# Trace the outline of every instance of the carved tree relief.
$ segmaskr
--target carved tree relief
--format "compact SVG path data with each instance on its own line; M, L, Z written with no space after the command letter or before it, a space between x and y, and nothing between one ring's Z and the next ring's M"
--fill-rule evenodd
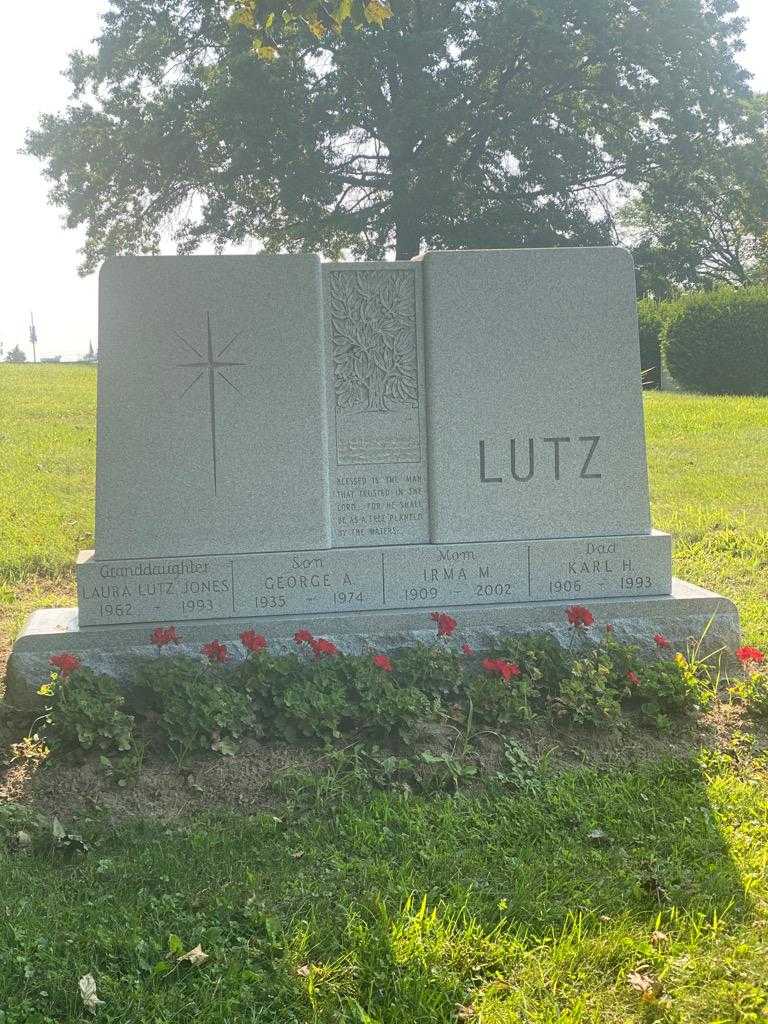
M418 403L418 378L416 348L416 317L413 274L383 270L331 273L329 299L336 402L338 410L357 412L388 412L398 407L415 407Z

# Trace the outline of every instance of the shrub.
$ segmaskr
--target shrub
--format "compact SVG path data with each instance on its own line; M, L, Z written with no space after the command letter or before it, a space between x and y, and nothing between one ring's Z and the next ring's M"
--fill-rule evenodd
M741 701L749 714L756 719L768 719L768 671L751 671L744 678L737 681L730 689L731 694Z
M252 700L262 732L293 742L300 740L327 741L338 738L342 733L363 732L374 738L394 738L401 742L409 738L415 726L435 711L436 698L406 684L389 671L385 671L375 665L371 656L338 655L305 660L293 655L273 657L262 652L250 657L234 671L238 682Z
M246 694L233 687L226 669L214 664L207 665L189 657L163 658L146 660L137 668L137 690L146 706L156 714L158 726L176 757L182 761L194 750L211 750L224 754L235 754L238 741L250 724L250 705Z
M45 716L45 735L51 747L80 747L85 750L130 750L132 741L133 717L124 712L125 698L117 682L109 676L97 674L89 668L77 667L74 671L54 673L51 681L38 691L52 700Z
M346 727L363 731L373 738L384 740L394 738L402 743L410 739L419 723L432 716L439 706L439 698L406 684L391 671L378 668L370 656L344 657L343 662L348 674L347 686L351 713Z
M430 697L437 697L449 700L454 699L461 695L464 689L464 683L461 660L458 653L442 645L429 646L418 644L412 648L405 649L398 654L395 673L402 686L409 688L415 688Z
M530 680L524 677L506 681L499 675L484 674L473 678L468 689L474 715L478 721L490 725L503 725L522 722L530 722L535 716L532 704L535 700L536 694Z
M725 288L710 292L692 294L671 305L662 336L662 345L670 372L681 385L691 390L713 394L768 395L768 289L761 286L741 289Z
M555 638L549 635L524 635L505 638L497 642L490 653L493 658L500 658L518 665L524 678L530 681L532 688L556 692L560 681L568 676L569 670L567 654Z
M602 650L596 649L572 660L569 675L560 682L559 692L550 697L550 706L555 719L564 723L595 728L609 728L619 719L621 712L621 695L616 688L615 671L610 658Z
M661 339L664 322L662 314L662 307L654 299L644 299L639 301L637 305L640 337L640 352L642 379L644 386L657 389L661 387Z

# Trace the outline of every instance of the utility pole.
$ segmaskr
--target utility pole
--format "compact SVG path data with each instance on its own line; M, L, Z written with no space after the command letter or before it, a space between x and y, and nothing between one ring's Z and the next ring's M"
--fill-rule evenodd
M37 336L32 312L30 314L30 324L29 339L32 347L33 355L33 363L37 363L36 354L36 350Z

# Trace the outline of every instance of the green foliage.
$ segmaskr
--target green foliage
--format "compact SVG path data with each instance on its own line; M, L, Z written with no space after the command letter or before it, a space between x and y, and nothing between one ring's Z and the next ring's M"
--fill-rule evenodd
M637 303L639 324L641 368L643 385L649 388L659 388L661 384L661 338L664 322L660 304L652 299L643 299Z
M749 714L758 719L768 719L768 671L747 671L744 677L733 683L730 688L730 693L743 704Z
M632 691L632 697L637 704L645 722L661 729L668 729L671 716L693 712L704 702L706 676L705 672L691 672L687 662L683 665L674 660L662 660L643 666L639 673L640 682Z
M246 731L249 724L250 706L246 695L232 686L226 670L219 666L205 664L188 657L158 657L142 661L137 668L135 682L137 699L146 708L154 712L160 730L174 754L182 762L194 751L208 750L227 755L236 753L238 740Z
M491 657L509 661L520 667L523 678L530 680L533 687L552 692L556 691L560 681L568 676L569 668L569 661L567 653L553 636L547 634L539 635L528 634L499 639L491 651Z
M605 185L620 180L644 186L670 163L690 166L708 142L744 128L749 89L735 54L743 24L724 0L708 5L649 0L634 8L629 32L626 0L429 0L395 0L384 31L372 25L389 11L374 0L226 4L177 0L116 0L105 17L93 52L75 52L67 72L74 96L64 113L44 116L27 138L27 151L43 160L53 202L66 210L68 225L85 230L83 269L91 272L108 254L158 252L163 231L174 224L173 240L181 251L257 238L268 252L303 251L381 259L393 246L401 259L424 249L593 244L611 241L610 217L595 220L596 197L609 201ZM302 18L310 31L283 31L285 10ZM363 27L335 33L333 23L347 13Z
M439 698L434 694L426 693L407 682L409 673L383 671L375 666L370 656L355 657L344 657L343 666L347 679L349 726L375 739L405 743L411 740L418 726L433 718L440 705ZM399 666L401 659L395 659L395 663Z
M570 667L570 674L561 680L558 692L549 698L551 711L555 720L574 725L595 728L609 728L617 722L621 713L621 699L615 683L615 670L611 660L604 651L597 648L575 658Z
M340 34L348 21L357 31L365 25L383 26L392 15L389 4L380 0L338 0L331 4L318 0L239 0L231 0L230 24L243 27L253 33L251 49L256 56L267 61L274 60L278 55L278 48L282 40L287 39L304 29L317 39L322 39L327 33Z
M462 660L458 652L439 642L433 645L418 644L411 648L406 648L398 654L395 671L397 679L406 688L419 690L430 698L451 701L457 698L462 694L464 687Z
M234 670L235 682L252 700L257 723L260 733L292 742L313 741L326 742L341 736L342 719L347 708L346 688L340 660L336 658L307 659L296 655L274 656L262 652L248 658Z
M470 682L468 691L475 719L480 723L498 725L529 722L535 718L535 707L539 705L539 695L531 681L525 676L506 681L498 675L484 674L473 677Z
M6 362L14 364L26 363L27 358L25 353L18 344L10 350L9 350L5 358Z
M261 733L293 742L301 740L326 742L337 739L344 733L403 742L410 738L415 727L434 714L436 699L401 681L400 677L376 667L369 655L356 657L343 655L308 659L294 655L275 657L262 652L248 658L235 669L237 684L247 692L253 702Z
M687 296L671 305L663 334L663 344L667 366L677 382L691 390L710 394L768 395L768 289L760 286L741 289L727 288Z
M124 713L125 698L118 683L109 676L98 674L88 668L80 668L65 676L53 672L51 682L42 686L39 692L50 700L45 719L45 735L52 749L80 747L84 750L130 750L132 743L133 717Z
M726 131L719 137L700 136L687 147L669 151L654 175L640 187L638 199L627 204L619 213L619 219L633 230L642 295L647 288L658 300L669 296L669 283L686 288L711 287L726 284L741 286L765 279L768 274L768 177L765 172L768 155L768 100L759 94L742 103L743 118L737 133Z

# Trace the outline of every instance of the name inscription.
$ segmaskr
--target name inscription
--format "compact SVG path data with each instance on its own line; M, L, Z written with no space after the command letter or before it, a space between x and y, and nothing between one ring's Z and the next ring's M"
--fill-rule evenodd
M518 482L529 482L538 473L557 481L564 475L585 480L602 479L602 473L599 467L598 449L601 441L600 435L584 435L579 437L561 436L522 439L511 438L509 442L509 455L504 454L502 445L488 444L483 438L479 442L479 470L481 483L498 484L503 483L507 464L512 479Z
M618 538L494 542L456 545L421 545L336 548L311 552L282 552L210 557L177 570L169 567L184 564L160 560L114 563L84 562L77 568L81 626L128 623L170 623L196 619L251 618L365 610L450 607L670 593L670 538L662 533Z

